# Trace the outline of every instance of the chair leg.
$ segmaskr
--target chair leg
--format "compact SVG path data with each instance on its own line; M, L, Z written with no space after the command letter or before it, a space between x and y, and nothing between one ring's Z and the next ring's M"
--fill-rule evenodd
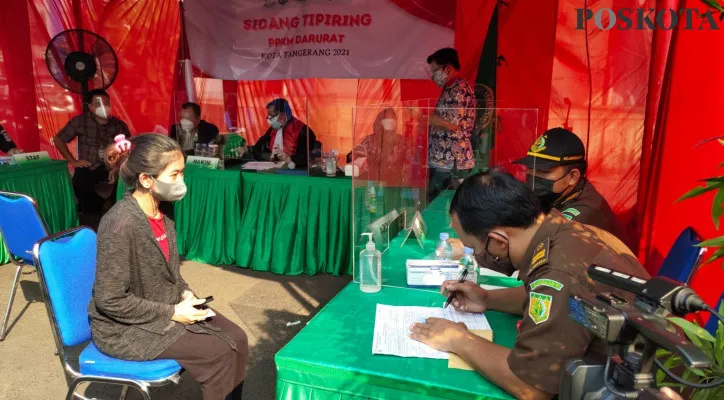
M17 288L21 271L22 269L22 265L18 265L16 269L15 277L12 285L8 302L2 324L0 327L0 341L4 340L6 335L6 331L7 325Z
M123 385L120 398L120 400L125 400L127 395L128 390L128 386Z
M77 379L73 380L69 386L69 389L66 396L66 400L74 400L75 396L75 392L76 388L84 381L81 377L81 379Z
M133 386L135 386L137 390L141 393L144 399L145 400L151 400L151 397L149 391L148 386L140 382Z

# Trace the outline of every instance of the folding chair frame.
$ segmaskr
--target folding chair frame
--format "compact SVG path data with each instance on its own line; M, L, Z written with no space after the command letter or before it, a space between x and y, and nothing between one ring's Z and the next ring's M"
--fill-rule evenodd
M10 256L11 262L16 265L16 270L7 304L5 313L0 328L0 342L5 339L7 332L7 325L19 282L23 266L27 265L23 261L18 261L19 257L15 256L5 243L6 249L7 249ZM12 192L0 191L0 196L9 197L24 198L32 203L33 206L43 227L46 237L49 231L45 222L40 213L37 202L32 198L24 194ZM0 235L5 236L0 225ZM27 266L34 268L34 265L29 265Z
M62 343L60 332L45 281L42 264L39 258L39 251L43 243L60 239L64 237L71 236L84 229L91 229L83 226L70 229L44 238L34 245L33 254L41 288L52 330L59 358L69 389L66 396L66 400L71 400L77 397L87 399L75 392L82 383L89 383L109 384L122 386L121 400L125 399L128 387L133 387L141 393L145 400L151 400L149 389L151 387L163 386L171 382L178 383L180 376L180 371L166 378L155 381L146 381L90 375L83 375L71 365L65 347Z

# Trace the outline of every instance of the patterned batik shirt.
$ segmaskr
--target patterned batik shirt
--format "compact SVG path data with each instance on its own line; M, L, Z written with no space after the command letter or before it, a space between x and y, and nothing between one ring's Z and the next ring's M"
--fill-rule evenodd
M454 132L443 128L431 126L429 140L429 164L431 168L468 170L474 168L475 160L470 138L474 125L476 101L473 87L464 78L458 78L445 86L436 106L435 115L458 127Z

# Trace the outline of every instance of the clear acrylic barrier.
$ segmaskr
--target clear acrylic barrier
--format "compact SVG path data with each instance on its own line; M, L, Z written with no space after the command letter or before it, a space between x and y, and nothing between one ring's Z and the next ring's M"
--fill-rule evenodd
M361 234L371 231L377 249L383 253L383 285L407 287L405 263L409 259L433 259L435 246L442 231L456 237L450 226L449 206L455 187L465 177L473 173L495 169L504 170L525 181L526 170L512 162L523 157L537 137L538 109L475 108L463 109L451 109L435 108L430 98L417 101L390 103L354 108L352 114L353 147L346 158L358 175L352 178L353 196L353 250L354 280L359 283L359 255L368 239ZM431 141L442 135L438 115L461 115L462 124L472 122L471 144L475 165L472 169L457 171L442 169L439 162L431 162L427 159L436 147ZM419 211L427 229L425 237L418 241L413 232L406 241L407 229Z

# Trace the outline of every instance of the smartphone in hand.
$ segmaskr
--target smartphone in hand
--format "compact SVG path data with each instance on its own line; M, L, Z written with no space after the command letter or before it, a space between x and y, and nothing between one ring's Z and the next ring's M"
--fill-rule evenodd
M194 306L195 308L203 310L208 308L207 304L213 301L214 300L213 296L209 296L204 299L204 303L200 304Z

